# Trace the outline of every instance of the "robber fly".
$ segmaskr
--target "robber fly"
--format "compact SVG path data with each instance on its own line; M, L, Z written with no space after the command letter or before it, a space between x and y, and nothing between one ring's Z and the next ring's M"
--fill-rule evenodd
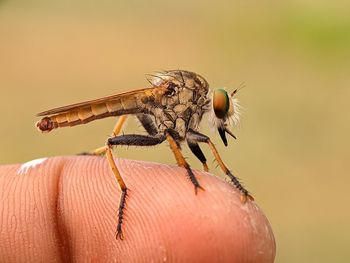
M208 171L206 159L198 143L207 143L220 167L234 185L241 193L241 200L244 204L248 200L254 199L224 164L218 152L209 137L199 132L199 126L204 114L208 113L213 124L218 131L223 143L227 146L226 133L235 138L229 127L230 123L235 124L238 119L238 105L235 96L237 89L229 95L223 88L210 92L208 82L198 74L182 70L170 70L146 76L152 87L113 95L98 99L53 109L39 113L38 116L44 116L36 125L41 132L49 132L54 129L62 127L69 127L90 122L94 120L112 116L120 116L111 136L104 147L95 150L94 154L105 153L112 171L121 189L121 194L118 211L118 222L116 234L116 238L123 239L122 226L127 187L114 161L111 149L114 145L143 146L158 145L167 140L174 155L178 165L186 169L187 175L194 187L196 194L198 189L203 189L191 169L181 152L180 144L185 141L192 152L201 162L205 171ZM127 115L135 115L149 135L128 134L124 135L118 135L122 127Z

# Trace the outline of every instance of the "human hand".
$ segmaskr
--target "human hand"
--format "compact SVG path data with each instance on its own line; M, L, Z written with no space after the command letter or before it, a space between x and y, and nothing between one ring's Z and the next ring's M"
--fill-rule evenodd
M195 195L192 184L188 181L184 169L167 165L129 160L117 159L116 163L129 189L126 204L123 226L124 240L115 240L115 230L117 223L117 211L120 191L105 158L88 156L53 157L35 162L36 166L4 165L0 167L0 262L139 262L161 261L194 262L273 262L276 248L272 230L265 216L254 202L240 203L240 194L232 185L208 173L195 171L197 177L204 190Z

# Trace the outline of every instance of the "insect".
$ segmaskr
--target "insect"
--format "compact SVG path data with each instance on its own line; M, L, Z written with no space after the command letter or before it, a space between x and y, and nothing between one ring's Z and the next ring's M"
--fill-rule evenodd
M120 116L111 136L107 141L105 146L95 150L92 154L101 154L105 153L111 169L121 189L118 211L118 221L116 233L116 238L123 239L122 227L126 198L128 189L114 161L112 153L112 147L117 145L140 146L152 146L167 141L174 155L178 165L186 170L187 175L194 187L196 194L199 189L203 189L181 152L180 144L186 142L191 151L201 162L204 170L208 171L207 161L198 143L206 143L209 147L220 167L234 185L241 193L241 202L244 203L248 200L254 200L247 190L243 187L239 181L230 171L223 162L216 148L209 137L199 132L199 125L205 113L209 113L212 124L218 131L223 143L227 146L226 133L235 138L229 128L230 122L238 121L238 105L235 96L237 89L229 95L223 88L210 92L208 82L198 74L182 70L170 70L157 73L153 75L146 75L151 87L113 95L102 98L53 109L39 113L37 116L45 116L35 124L41 132L49 132L54 129L62 127L69 127L87 123L97 119L113 116ZM118 135L128 115L135 115L149 135L130 134Z

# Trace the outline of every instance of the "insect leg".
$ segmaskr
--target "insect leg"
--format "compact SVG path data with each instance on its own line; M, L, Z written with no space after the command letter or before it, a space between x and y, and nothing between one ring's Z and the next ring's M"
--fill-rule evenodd
M187 142L189 147L192 152L201 162L203 166L203 168L207 173L209 170L206 161L207 161L205 156L204 155L204 154L199 146L197 142L193 142L188 140Z
M125 205L125 201L127 193L127 188L125 183L115 163L112 152L110 147L107 146L106 155L109 165L115 177L122 192L121 195L119 202L118 211L118 221L117 228L116 239L120 238L121 240L124 239L123 233L121 228L123 220L123 209Z
M153 136L157 135L158 131L152 119L149 115L145 114L137 114L137 117L147 132L149 134ZM117 136L120 132L127 118L127 115L123 115L121 116L120 116L113 130L112 135L113 137ZM108 147L104 146L94 150L91 155L101 155L105 153Z
M166 138L169 144L171 149L173 152L178 165L181 167L185 168L189 177L195 188L195 194L197 194L197 189L199 188L203 190L204 190L200 185L195 176L189 165L183 156L181 152L180 148L173 135L168 131L166 131Z
M137 114L137 117L140 122L149 135L150 135L154 136L158 134L158 130L151 116L147 114Z
M117 145L138 146L153 146L161 143L165 140L165 136L152 136L142 135L131 134L127 135L122 135L110 138L109 138L107 142L108 146Z
M113 136L113 137L119 134L127 118L127 115L121 115L118 119L118 120L112 132L111 136ZM96 149L91 152L85 152L79 155L102 155L106 153L108 147L107 146L103 146Z
M121 115L118 119L118 120L113 130L112 135L113 136L117 136L120 132L127 118L127 115Z
M223 162L216 148L208 136L192 130L187 131L187 137L192 141L202 142L207 143L212 152L220 167L223 171L230 179L237 189L242 193L241 198L241 202L244 203L249 199L250 200L254 200L254 199L249 193L241 184L239 181L231 172L226 166Z
M107 148L106 155L112 171L116 178L122 192L122 194L119 202L118 213L118 220L116 238L123 239L122 227L126 197L127 193L127 188L125 183L114 161L111 149L113 145L117 145L140 146L149 146L156 145L161 143L165 140L165 136L159 137L155 137L140 135L136 135L130 134L132 135L124 135L113 137L108 139L107 144Z

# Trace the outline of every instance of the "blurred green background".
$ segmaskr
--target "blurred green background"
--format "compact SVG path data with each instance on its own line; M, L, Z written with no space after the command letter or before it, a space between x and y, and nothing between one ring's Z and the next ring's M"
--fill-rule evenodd
M227 164L244 182L265 212L273 227L277 244L276 262L349 262L350 226L349 192L350 122L349 115L350 81L350 4L345 1L260 1L139 1L85 1L1 0L0 5L0 109L2 116L0 134L0 164L17 163L45 156L70 155L103 145L116 120L112 118L77 127L57 130L49 134L40 134L34 127L36 113L54 107L148 86L144 74L161 69L187 69L203 75L213 87L226 87L233 91L243 80L247 86L238 95L244 108L241 126L235 130L238 140L229 140L229 147L225 148L216 133L211 133L204 120L202 131L212 137ZM172 155L165 144L155 148L119 149L116 154L121 157L175 164ZM137 123L130 119L124 132L142 131ZM222 174L214 165L208 148L203 146L214 174ZM185 153L193 167L200 168L199 163L186 148Z

